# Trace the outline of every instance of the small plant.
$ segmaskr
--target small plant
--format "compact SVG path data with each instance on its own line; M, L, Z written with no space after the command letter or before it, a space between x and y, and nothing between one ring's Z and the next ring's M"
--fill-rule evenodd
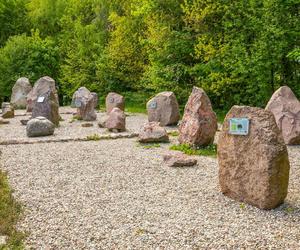
M98 141L102 138L97 134L95 134L87 136L87 140L90 141Z
M160 148L161 145L158 143L143 143L145 144L140 143L136 146L140 146L144 148L145 149Z
M168 135L175 137L179 136L179 132L177 131L171 131L167 133L170 134Z
M216 157L217 153L217 146L214 144L202 147L192 147L191 145L187 144L180 144L178 145L174 145L170 146L170 149L173 150L180 151L188 155L196 155L207 156Z
M292 207L288 207L284 208L284 211L289 214L296 212L294 211L296 210Z
M74 115L70 121L68 122L71 123L72 123L76 121L77 120L82 120L82 118L77 115Z
M241 209L245 209L246 207L244 203L240 203L240 207Z

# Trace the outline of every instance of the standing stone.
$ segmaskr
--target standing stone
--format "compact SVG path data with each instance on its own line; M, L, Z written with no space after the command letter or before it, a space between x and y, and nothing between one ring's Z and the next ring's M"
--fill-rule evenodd
M169 142L169 137L167 132L165 128L160 126L158 122L150 122L143 125L139 133L139 136L138 141L143 143L156 142Z
M272 209L283 203L287 194L289 177L289 162L287 148L285 144L281 133L276 124L275 118L271 112L263 109L244 106L233 106L225 118L221 134L219 135L218 150L219 174L219 181L222 193L230 198L256 206L261 209ZM250 122L248 135L235 135L229 134L229 124L231 118L248 118Z
M125 98L117 93L112 92L108 94L106 98L106 111L108 114L116 107L123 111L125 110Z
M47 76L40 78L34 85L33 90L28 93L27 98L27 112L32 112L34 105L36 102L39 96L42 96L45 95L50 89L53 94L54 94L55 98L55 102L59 105L59 101L57 92L55 82L51 77Z
M217 118L215 112L213 111L211 103L209 98L206 94L204 90L200 88L194 87L186 105L183 118L179 127L179 142L182 144L187 144L195 146L204 146L213 143L215 134L217 130Z
M79 119L86 121L92 121L96 120L97 117L95 111L95 98L93 94L86 88L85 87L81 87L74 93L73 97L72 106L77 108L77 115Z
M283 86L276 91L268 103L266 109L270 111L274 114L277 124L283 135L284 140L286 144L293 145L300 144L300 103L290 88L286 86Z
M98 95L97 93L93 92L90 93L93 95L94 99L94 108L97 109L99 100Z
M126 117L124 111L116 107L117 108L113 108L113 109L109 114L108 118L105 123L106 128L111 131L113 131L122 132L126 130L125 123L126 125Z
M39 98L35 101L32 112L32 118L39 117L44 117L51 121L51 122L57 126L59 125L60 118L59 111L59 107L55 94L49 88L48 92L45 93L39 96Z
M12 89L11 102L12 105L17 109L25 109L27 105L27 97L28 93L32 90L32 87L30 83L28 78L22 77L23 78L19 78L15 84Z
M178 122L180 118L179 106L175 95L173 92L164 92L157 94L155 97L148 101L147 105L148 119L149 122L156 121L154 122L159 122L161 126L176 125Z
M37 117L28 121L26 128L27 136L30 137L35 137L44 136L53 135L55 129L55 125L50 121L44 117Z
M5 119L10 118L14 118L14 108L11 104L7 102L3 102L2 105L2 117Z

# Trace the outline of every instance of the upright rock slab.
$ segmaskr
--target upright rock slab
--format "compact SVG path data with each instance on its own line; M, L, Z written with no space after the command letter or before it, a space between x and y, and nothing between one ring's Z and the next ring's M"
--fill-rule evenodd
M178 122L180 118L179 107L175 94L172 92L164 92L157 94L155 97L148 101L147 105L148 119L149 122L159 122L161 126L176 125Z
M76 107L77 109L77 114L78 118L83 120L86 121L92 121L96 120L97 117L95 111L95 97L87 88L83 87L81 87L74 93L72 103L72 107Z
M94 108L97 109L99 100L98 95L97 93L93 92L90 93L93 95L94 99Z
M210 100L203 89L196 87L194 87L191 94L185 107L184 115L181 123L179 127L179 142L182 144L187 144L195 146L204 146L213 143L215 134L217 130L217 118L215 113L212 108Z
M48 77L42 77L36 82L32 91L30 94L30 99L32 103L33 110L32 111L32 118L39 117L44 117L51 121L51 122L57 126L58 126L60 118L59 111L59 105L57 91L55 86L55 82L52 78Z
M285 144L281 133L276 124L275 118L271 112L263 109L244 106L233 106L225 118L221 134L219 135L218 150L219 176L220 187L223 194L233 199L253 205L261 209L272 209L283 203L287 195L289 176L289 162L287 148ZM249 128L249 133L246 135L236 135L230 134L230 118L248 118L250 123Z
M106 111L108 114L116 107L123 111L125 110L125 98L117 93L112 92L108 94L106 98Z
M22 77L23 78L19 78L15 84L12 89L11 102L12 105L17 109L26 109L27 103L27 97L28 93L32 90L32 87L30 83L28 78Z
M300 103L290 88L286 86L283 86L276 91L271 98L265 109L270 111L274 114L277 124L283 135L284 140L286 144L293 145L300 144Z
M14 118L14 108L11 104L7 102L3 102L2 105L2 116L4 119L13 118Z
M59 101L55 83L54 79L48 76L47 76L40 78L34 85L33 90L28 93L27 98L27 112L32 112L34 105L39 97L44 95L45 94L50 90L54 95L55 99L55 101L59 106Z
M106 128L111 131L116 132L122 132L126 130L126 118L125 114L122 110L118 108L114 108L109 114L108 118L105 123Z

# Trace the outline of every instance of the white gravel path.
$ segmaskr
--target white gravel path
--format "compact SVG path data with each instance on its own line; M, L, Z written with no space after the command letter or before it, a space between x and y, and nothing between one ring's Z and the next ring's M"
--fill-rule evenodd
M300 147L289 147L291 167L289 194L285 204L275 210L265 211L228 199L219 192L218 181L218 168L216 158L198 157L198 166L190 168L167 168L162 163L162 155L169 145L165 144L160 148L146 149L138 145L134 139L113 140L99 141L0 146L2 153L2 168L8 171L11 185L15 190L15 196L25 205L25 215L19 226L21 230L28 231L29 235L26 241L26 247L36 249L300 249L300 243Z

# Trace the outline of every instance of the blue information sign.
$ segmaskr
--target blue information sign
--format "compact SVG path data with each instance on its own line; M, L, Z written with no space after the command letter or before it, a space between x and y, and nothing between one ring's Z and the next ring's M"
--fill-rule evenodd
M230 122L229 127L229 134L236 135L248 135L249 131L249 119L247 118L232 118L228 121Z

